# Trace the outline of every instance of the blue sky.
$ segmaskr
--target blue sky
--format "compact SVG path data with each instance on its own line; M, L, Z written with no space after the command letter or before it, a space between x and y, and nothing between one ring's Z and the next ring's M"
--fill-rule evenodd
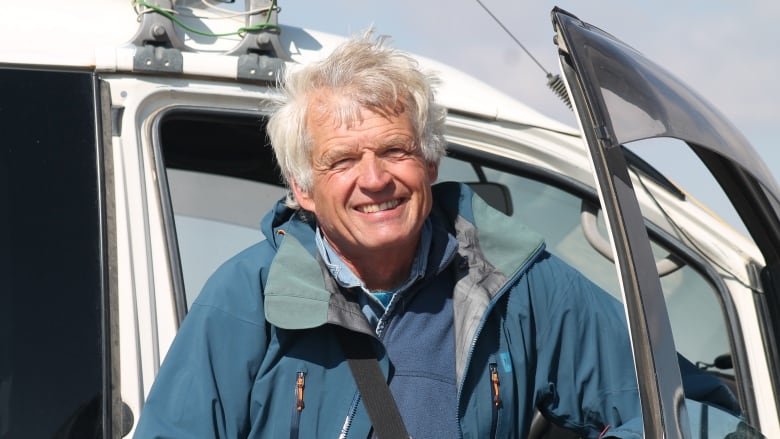
M550 21L550 9L558 6L611 33L669 70L706 98L735 124L757 150L777 179L780 180L780 151L777 128L780 123L780 82L775 79L780 71L780 28L776 25L780 12L780 2L773 0L748 0L740 2L692 2L661 0L651 1L601 0L597 2L481 0L547 70L557 74L557 60ZM325 2L281 1L280 22L349 36L374 24L378 33L390 35L394 46L448 63L527 103L548 115L576 127L572 113L545 86L545 73L495 22L475 0L382 1L376 0L333 0ZM719 198L708 199L712 181L704 179L677 180L692 190L693 194L718 211ZM683 161L677 159L654 162L662 171L676 174Z

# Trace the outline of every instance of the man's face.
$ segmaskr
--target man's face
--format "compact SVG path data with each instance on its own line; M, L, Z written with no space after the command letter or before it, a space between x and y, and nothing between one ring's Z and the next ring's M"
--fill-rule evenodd
M431 185L437 177L437 165L426 162L414 137L412 126L406 114L386 117L364 109L362 113L362 122L348 128L345 124L337 125L331 113L311 111L307 123L312 142L313 182L312 191L305 193L293 183L293 189L301 207L314 213L323 232L333 247L347 260L381 254L391 257L412 257L418 242L421 228L432 207Z

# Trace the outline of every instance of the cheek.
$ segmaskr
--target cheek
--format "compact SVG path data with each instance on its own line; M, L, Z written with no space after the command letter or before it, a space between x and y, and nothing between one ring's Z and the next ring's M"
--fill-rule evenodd
M320 211L328 210L333 211L339 209L339 206L347 205L353 193L354 183L354 179L345 174L335 174L322 178L316 182L315 200L319 207Z
M317 181L317 186L320 190L320 197L327 199L331 199L337 197L342 196L344 191L348 189L353 184L350 182L354 181L354 177L350 176L348 172L346 173L330 173L324 176Z

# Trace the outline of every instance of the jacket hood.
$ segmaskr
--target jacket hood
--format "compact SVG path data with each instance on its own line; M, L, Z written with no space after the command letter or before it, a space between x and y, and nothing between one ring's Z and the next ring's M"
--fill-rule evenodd
M295 209L290 208L285 205L285 199L284 197L277 201L273 208L267 213L261 222L261 232L275 251L278 251L284 236L288 233L298 234L306 242L306 235L314 232L316 225L316 221L312 219L306 219L303 213ZM310 254L314 255L316 250L313 240L310 246L306 246Z
M443 212L448 222L453 224L454 232L461 245L461 250L464 250L463 246L477 245L486 260L507 277L514 277L518 271L527 266L530 261L545 245L542 237L515 218L508 216L492 207L475 193L468 185L454 182L444 182L433 186L434 209L438 209Z

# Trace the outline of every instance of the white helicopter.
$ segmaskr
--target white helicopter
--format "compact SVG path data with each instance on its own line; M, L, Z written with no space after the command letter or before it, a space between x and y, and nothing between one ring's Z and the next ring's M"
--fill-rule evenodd
M273 98L279 73L291 63L308 63L325 55L343 38L286 24L275 0L246 0L242 11L205 0L83 0L73 1L16 2L0 16L0 154L0 256L0 439L22 437L130 437L157 371L179 325L207 276L227 257L261 238L255 228L265 212L285 192L263 130L267 116L262 102ZM761 159L737 129L704 99L657 64L604 31L557 7L550 13L561 75L551 76L551 85L577 113L578 127L561 123L469 76L435 60L417 57L423 66L436 70L443 81L437 96L447 109L448 156L443 161L438 179L464 181L507 215L516 215L548 238L548 246L624 303L630 327L647 437L725 437L733 432L780 438L780 352L780 188ZM740 216L748 233L735 231L624 145L668 137L694 152L713 175ZM683 404L676 351L729 385L743 412L737 417L705 405ZM535 438L568 437L539 420L532 433Z

